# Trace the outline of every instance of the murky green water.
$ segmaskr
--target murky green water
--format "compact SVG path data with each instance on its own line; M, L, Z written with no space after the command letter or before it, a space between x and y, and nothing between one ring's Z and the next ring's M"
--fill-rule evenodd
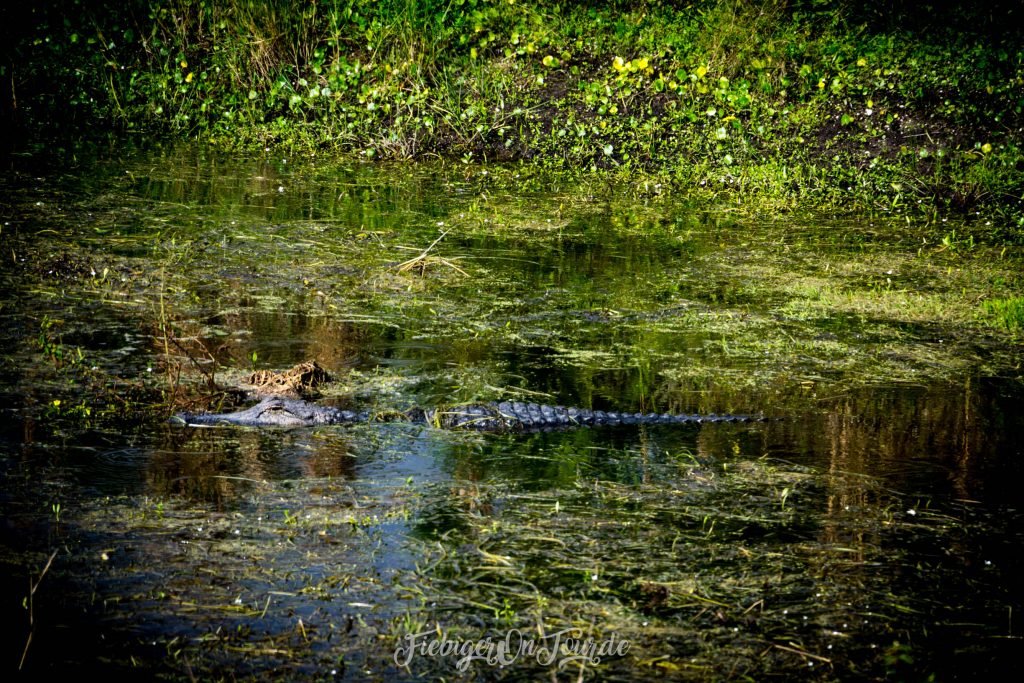
M1012 672L1020 654L1022 432L1024 428L1020 341L988 324L977 303L1022 291L1020 253L981 245L966 251L941 246L951 224L795 217L766 221L733 206L693 207L655 191L580 185L505 168L358 165L282 158L232 159L181 147L113 154L68 165L16 158L2 176L0 536L4 617L18 632L4 644L5 665L38 675L90 671L179 678L550 679L963 678ZM293 430L183 429L165 422L174 409L228 407L242 400L231 392L252 368L280 369L314 358L338 377L321 401L378 410L511 398L605 409L758 413L784 419L768 422L613 428L530 434L464 434L397 422ZM409 636L473 643L514 633L549 646L566 629L579 638L630 645L598 662L522 654L505 666L401 648Z

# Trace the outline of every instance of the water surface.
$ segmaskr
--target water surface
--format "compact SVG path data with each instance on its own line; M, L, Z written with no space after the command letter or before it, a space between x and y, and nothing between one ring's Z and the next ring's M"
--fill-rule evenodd
M959 678L1010 671L1020 653L1022 429L1020 346L977 316L979 298L1020 293L1019 255L991 248L955 254L937 247L950 225L801 217L766 221L733 206L695 207L673 197L539 176L525 168L358 164L277 156L231 157L180 146L99 155L67 165L20 157L5 171L0 356L3 597L8 620L20 629L4 658L35 674L89 670L175 677L411 679L470 674L480 679L793 678ZM318 400L376 411L512 398L603 409L763 414L768 422L590 429L531 434L467 434L396 422L292 430L186 429L165 422L174 410L238 406L249 370L280 369L314 358L337 377ZM577 628L581 637L625 639L630 650L595 663L558 665L523 656L507 667L422 654L397 664L393 656L408 634L433 632L470 642L521 632L540 636ZM26 594L54 556L29 605Z

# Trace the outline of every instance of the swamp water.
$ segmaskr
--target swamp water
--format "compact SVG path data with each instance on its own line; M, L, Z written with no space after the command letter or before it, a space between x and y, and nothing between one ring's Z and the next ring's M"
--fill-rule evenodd
M762 221L736 206L694 207L649 189L583 186L507 168L382 165L220 156L174 147L57 166L19 158L2 174L0 544L5 668L36 676L87 672L181 679L492 680L968 679L1012 673L1022 655L1022 392L1019 341L985 321L978 302L1021 293L1020 253L961 242L970 229L887 218L840 221L809 217ZM244 402L235 391L252 369L281 369L314 358L336 377L318 401L376 411L510 399L614 410L758 414L781 419L762 422L617 427L520 434L448 431L400 421L301 429L183 428L166 421L178 409L228 410Z

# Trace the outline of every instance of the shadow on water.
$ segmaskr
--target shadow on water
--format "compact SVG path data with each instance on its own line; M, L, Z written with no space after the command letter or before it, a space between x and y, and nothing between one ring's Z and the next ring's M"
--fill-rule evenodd
M937 678L1003 674L1020 655L1022 445L1024 390L1003 361L1018 351L978 326L958 335L958 318L919 319L922 300L907 299L915 281L939 290L948 255L921 256L913 239L865 252L853 225L759 224L662 201L596 197L591 189L516 177L508 170L313 164L282 159L227 159L179 147L55 176L6 174L5 237L14 257L2 276L0 559L4 615L22 630L3 647L4 665L36 676L89 671L175 678L530 679ZM280 369L314 357L337 377L319 400L350 408L381 410L511 398L603 409L764 414L781 420L563 430L525 434L458 433L400 421L292 429L184 428L166 423L172 400L214 407L237 399L210 386L243 385L250 369ZM512 634L551 646L553 633L629 644L627 650L592 661L521 652L508 666L423 650L395 661L411 634L475 643ZM875 285L889 269L910 279L896 295Z

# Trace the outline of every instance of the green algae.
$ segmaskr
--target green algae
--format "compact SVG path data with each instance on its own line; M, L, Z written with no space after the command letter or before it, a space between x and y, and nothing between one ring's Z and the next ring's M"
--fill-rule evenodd
M952 380L969 372L1004 373L1017 366L1013 327L990 325L980 302L1020 295L1019 249L978 246L953 252L941 240L956 229L948 223L789 217L785 222L748 219L728 210L700 209L662 197L638 203L611 190L599 199L590 186L544 195L515 193L515 175L427 166L390 170L277 162L279 191L260 193L253 205L252 175L266 174L266 158L234 163L200 152L198 173L174 176L175 160L196 163L186 152L173 151L160 167L144 163L110 175L109 186L70 215L28 192L19 201L25 213L6 231L16 258L40 271L54 252L79 250L89 271L71 283L26 279L16 270L8 278L13 290L37 301L90 302L138 319L164 353L158 363L185 381L198 364L222 373L249 366L275 369L312 356L336 370L363 356L366 342L449 353L444 380L456 401L498 397L489 387L549 391L495 375L481 382L479 359L531 347L577 379L574 394L591 395L585 377L618 369L654 379L647 393L679 406L669 389L682 378L702 378L709 386L742 382L748 389L832 378L850 384ZM262 345L264 331L303 340L287 347ZM430 197L427 205L412 204L407 197ZM30 238L48 230L46 242ZM111 206L117 192L125 202Z

